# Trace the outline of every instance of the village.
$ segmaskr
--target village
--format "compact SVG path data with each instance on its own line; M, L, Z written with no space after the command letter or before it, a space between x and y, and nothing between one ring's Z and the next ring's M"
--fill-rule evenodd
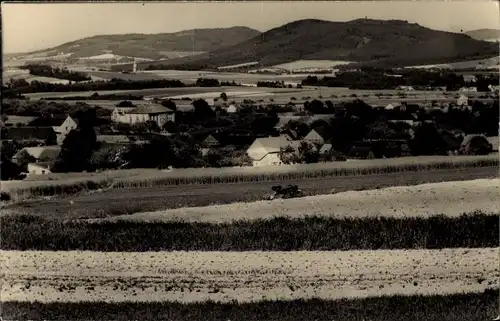
M331 100L316 98L299 103L293 96L287 104L265 103L247 99L238 102L230 101L224 92L219 97L203 99L151 99L115 101L115 107L103 108L80 102L84 108L70 114L64 114L63 101L37 101L48 106L57 114L45 112L36 116L8 114L3 114L2 146L6 152L2 153L2 166L18 169L2 173L13 173L6 179L51 173L64 148L77 154L82 151L77 142L72 148L66 139L71 133L81 132L80 116L90 113L92 119L84 126L91 126L95 133L85 140L95 141L87 157L87 163L77 170L91 171L122 168L135 168L145 163L132 161L131 153L144 153L145 146L153 141L173 145L175 140L184 141L182 147L192 155L181 157L178 149L177 163L153 152L148 155L158 160L149 160L146 167L170 168L190 167L266 166L299 163L307 163L427 155L488 154L498 149L498 139L493 130L496 124L485 126L480 121L494 119L494 101L486 102L467 97L467 92L476 92L475 87L465 87L456 92L456 101L433 101L411 103L397 99L414 90L411 86L397 87L398 96L392 98L393 102L386 105L368 105L359 97L333 104ZM491 92L482 97L498 97L497 88L490 85ZM433 145L426 149L419 144Z

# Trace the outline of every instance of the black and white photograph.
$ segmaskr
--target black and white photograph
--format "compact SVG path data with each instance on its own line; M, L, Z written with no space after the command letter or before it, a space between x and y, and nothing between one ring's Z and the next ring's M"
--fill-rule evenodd
M2 81L0 119L0 320L317 321L500 321L500 170L499 166L500 16L498 1L396 1L104 2L1 2Z

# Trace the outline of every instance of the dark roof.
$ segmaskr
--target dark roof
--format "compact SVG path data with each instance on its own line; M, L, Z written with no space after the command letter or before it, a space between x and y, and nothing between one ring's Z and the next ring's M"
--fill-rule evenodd
M325 140L328 140L330 137L331 139L331 132L330 128L324 126L320 126L313 129Z
M55 132L52 127L12 127L7 129L6 137L3 139L22 140L27 140L34 139L44 140L55 139L57 136Z
M359 158L363 159L368 158L368 157L371 151L376 158L374 151L373 153L373 151L372 147L366 146L353 146L349 152L348 156L352 158Z
M68 116L55 115L51 117L41 117L37 118L29 123L28 126L43 127L47 127L58 126L62 125Z

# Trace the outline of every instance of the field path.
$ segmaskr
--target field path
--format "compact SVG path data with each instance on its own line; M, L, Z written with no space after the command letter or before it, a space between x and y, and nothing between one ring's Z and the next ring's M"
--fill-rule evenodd
M114 189L106 190L100 193L84 194L76 196L62 197L46 200L29 201L4 207L4 212L12 211L58 218L102 217L104 213L111 216L184 207L201 206L206 206L214 204L227 204L238 202L261 200L263 196L271 191L271 186L278 184L296 184L307 193L311 195L328 194L334 189L337 193L352 190L369 189L447 181L460 181L489 178L499 176L498 167L483 167L466 169L448 169L420 172L412 172L342 177L333 177L313 179L291 180L280 182L261 182L187 185L145 188Z
M156 301L175 300L190 302L210 299L218 301L254 301L264 299L290 299L315 297L328 299L397 294L441 294L465 291L479 291L496 286L499 277L498 248L474 249L364 251L300 252L157 252L133 253L4 251L0 252L3 272L2 301L10 300L51 302L55 301L76 302L84 300L116 302L129 300L138 301Z

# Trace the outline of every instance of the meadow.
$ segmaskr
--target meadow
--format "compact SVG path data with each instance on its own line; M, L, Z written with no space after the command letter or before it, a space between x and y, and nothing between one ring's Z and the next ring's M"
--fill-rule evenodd
M86 302L71 303L65 302L44 303L36 302L2 302L2 313L5 319L12 320L42 319L83 321L91 318L98 320L147 320L196 321L234 320L249 321L302 321L306 320L325 321L339 320L346 321L358 321L362 320L379 321L423 320L430 321L478 321L491 320L498 313L498 290L487 290L479 292L438 295L409 295L389 296L355 299L325 300L314 299L304 300L267 300L251 303L226 303L208 302L187 304L176 302Z
M3 181L0 187L1 191L10 195L11 199L20 200L35 197L79 193L77 192L107 188L129 188L171 186L191 184L209 184L242 183L269 181L282 181L319 178L330 178L363 175L416 172L423 172L441 169L452 169L492 167L500 165L497 153L484 156L432 156L385 159L309 164L302 164L283 166L226 168L202 168L176 169L169 171L150 170L110 171L85 175L81 173L76 174L51 174L39 181Z

